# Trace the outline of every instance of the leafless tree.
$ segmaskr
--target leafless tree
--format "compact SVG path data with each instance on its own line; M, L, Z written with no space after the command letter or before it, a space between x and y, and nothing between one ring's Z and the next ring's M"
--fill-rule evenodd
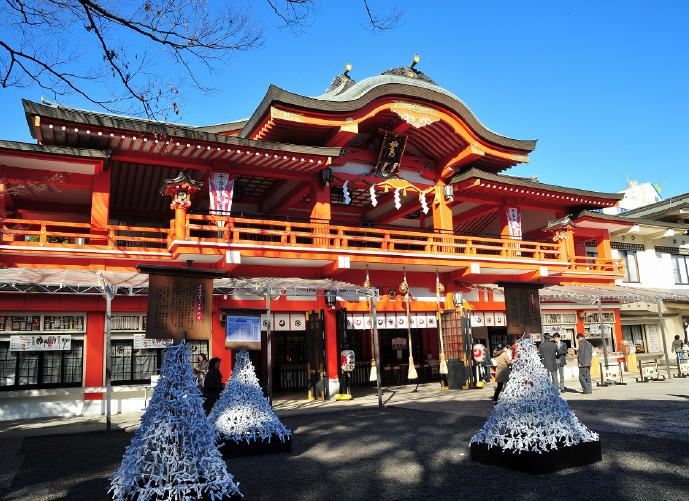
M179 113L179 92L188 86L210 90L199 76L201 69L215 70L226 64L232 53L254 49L263 42L264 27L253 17L250 9L232 0L227 4L211 0L0 0L0 23L6 27L0 38L0 82L3 88L37 86L48 91L51 96L77 94L108 111L141 115L151 118L165 118L170 112ZM319 0L265 0L285 25L295 31L307 26L312 16L318 13ZM393 28L401 22L402 13L394 8L389 15L379 16L369 6L370 0L362 0L370 30L377 31Z

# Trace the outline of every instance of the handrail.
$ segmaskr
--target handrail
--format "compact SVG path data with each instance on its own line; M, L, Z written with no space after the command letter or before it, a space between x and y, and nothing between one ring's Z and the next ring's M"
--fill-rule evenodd
M168 229L119 225L110 225L103 227L96 227L88 223L83 223L18 219L8 219L0 220L0 234L6 244L29 246L43 247L60 246L77 249L96 247L114 249L137 247L143 250L149 249L158 250L166 247Z
M624 259L612 259L595 257L581 256L575 256L569 259L572 266L572 271L583 271L603 273L611 273L623 275L624 273Z
M374 228L355 227L323 221L311 222L283 221L193 214L187 216L185 239L189 241L202 241L209 238L234 243L260 243L267 246L294 246L315 248L354 249L377 249L384 252L435 254L441 255L492 256L507 258L559 262L563 261L561 245L550 242L539 242L478 236L457 235L439 232L431 233L394 227ZM218 226L217 222L224 222L225 226Z
M334 223L326 220L303 221L233 217L198 214L187 214L184 235L173 236L174 226L164 228L118 225L98 227L85 223L15 219L0 219L0 236L3 244L42 247L62 247L76 250L87 249L136 249L143 252L160 251L168 246L170 238L200 243L219 242L276 247L303 247L315 249L368 250L387 253L455 256L534 261L569 265L568 272L623 275L624 271L623 260L580 256L565 259L561 245L555 243L457 234L440 231L420 231L393 226L371 227L356 226L341 222Z

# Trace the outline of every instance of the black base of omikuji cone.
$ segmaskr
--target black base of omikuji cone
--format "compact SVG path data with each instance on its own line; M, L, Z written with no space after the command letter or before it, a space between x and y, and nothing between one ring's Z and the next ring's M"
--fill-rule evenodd
M270 443L267 439L248 442L244 440L237 442L233 440L224 440L219 443L219 448L224 460L240 457L259 456L269 454L292 453L292 437L285 437L284 443L278 436L271 436Z
M210 495L198 497L194 497L191 494L183 499L186 499L196 501L238 501L243 500L242 494L238 494L231 495L226 495L220 498L216 496L214 500L212 499ZM167 501L170 499L168 494L163 495L163 497L159 497L158 495L154 494L150 499L150 501ZM130 498L125 498L130 500L135 501L140 498L135 493L134 496Z
M471 460L478 462L532 474L541 474L557 472L564 469L581 466L598 462L602 460L600 441L594 442L584 442L571 446L563 446L553 450L540 453L529 451L519 453L510 449L502 449L496 446L489 448L485 443L471 443Z

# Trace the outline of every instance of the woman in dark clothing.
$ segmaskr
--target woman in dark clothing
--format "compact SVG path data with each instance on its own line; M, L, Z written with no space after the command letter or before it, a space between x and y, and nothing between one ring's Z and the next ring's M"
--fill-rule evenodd
M203 405L206 415L209 415L211 410L218 399L220 394L225 386L222 382L222 375L219 369L221 358L213 357L209 363L209 368L204 381L203 394L205 401Z

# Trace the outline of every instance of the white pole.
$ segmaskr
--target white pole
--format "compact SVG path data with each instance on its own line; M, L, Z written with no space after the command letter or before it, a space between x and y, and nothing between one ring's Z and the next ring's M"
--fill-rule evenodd
M373 325L374 341L374 353L377 369L377 385L379 406L379 410L382 411L384 406L383 405L382 395L381 378L382 367L381 362L378 335L376 312L376 303L378 296L378 292L376 288L372 288L371 294L372 316L371 321Z
M660 298L657 298L657 305L663 343L664 352L667 374L668 372L668 378L671 379L671 372L668 353L667 348L667 343L665 333L664 322L662 312L662 306Z
M111 378L112 374L111 363L111 324L112 312L111 308L112 294L112 289L110 284L106 284L106 321L105 372L106 394L106 431L111 431L111 401L112 389Z
M273 392L272 369L272 323L271 306L270 287L266 287L266 297L267 319L267 359L268 373L267 378L269 405L273 406Z

